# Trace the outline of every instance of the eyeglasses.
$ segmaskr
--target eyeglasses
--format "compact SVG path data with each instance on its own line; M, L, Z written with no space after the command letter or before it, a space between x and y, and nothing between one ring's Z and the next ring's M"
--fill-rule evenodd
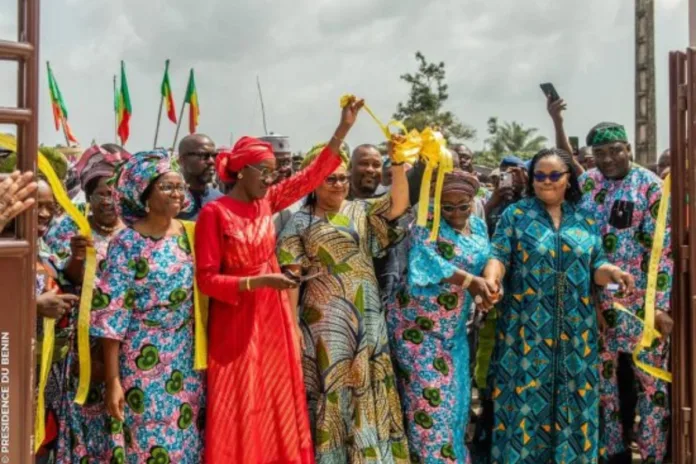
M534 172L534 180L539 183L544 182L548 179L552 182L555 183L562 179L565 175L569 173L568 171L561 172L555 171L547 174L542 172L536 171L538 172Z
M187 190L188 186L185 184L179 184L163 183L157 185L159 191L167 195L173 195L175 192L180 194L184 194Z
M325 183L329 185L335 186L336 185L344 185L350 182L350 176L346 175L330 175L325 179Z
M260 169L252 165L247 165L246 167L251 169L259 173L259 177L263 180L271 180L269 181L274 182L278 179L279 175L277 171L266 168Z
M199 161L202 161L215 160L217 156L217 152L194 152L190 153L186 153L185 156L193 158L198 158Z
M456 205L442 204L441 207L442 211L446 213L451 214L457 211L464 213L470 211L472 207L471 203L468 203L464 204Z

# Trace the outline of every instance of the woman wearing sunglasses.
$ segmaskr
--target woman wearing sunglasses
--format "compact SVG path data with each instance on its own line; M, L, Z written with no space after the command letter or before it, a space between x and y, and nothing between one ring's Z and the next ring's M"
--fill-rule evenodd
M392 192L377 199L346 201L350 186L346 154L344 160L308 198L305 206L293 216L279 237L278 258L284 269L297 275L318 276L306 282L302 298L300 324L303 340L303 370L317 463L334 464L371 462L380 463L408 462L408 454L399 399L394 383L394 375L389 350L386 326L372 257L383 256L386 248L402 237L393 226L392 221L403 215L409 205L408 182L403 164L392 164ZM307 155L304 163L308 163L322 149L319 145ZM291 306L298 307L299 291L291 291Z
M471 388L466 324L474 296L492 297L480 275L488 260L490 249L485 221L472 214L479 182L472 174L457 170L445 176L442 192L441 207L442 221L437 239L430 240L431 229L415 225L411 228L407 280L388 307L387 319L393 356L396 364L412 462L469 462L464 438L468 420Z
M528 197L511 206L504 212L492 241L492 257L483 274L491 287L505 289L497 324L497 343L491 369L495 416L491 454L493 463L545 462L598 462L599 392L598 323L591 295L593 285L617 284L621 292L630 293L634 287L633 277L606 261L600 235L591 212L578 207L582 194L578 182L578 175L570 155L560 149L540 151L533 159L529 168Z

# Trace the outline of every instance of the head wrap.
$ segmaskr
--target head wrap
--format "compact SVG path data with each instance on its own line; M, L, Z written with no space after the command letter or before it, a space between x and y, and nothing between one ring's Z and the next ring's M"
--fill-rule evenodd
M220 151L216 159L216 168L218 176L224 183L233 183L236 179L235 174L239 172L246 166L260 163L262 161L275 158L271 144L252 137L244 136L238 140L231 150Z
M147 152L141 152L134 155L119 168L116 173L115 188L117 211L126 224L130 225L146 216L146 206L142 199L142 195L153 182L162 175L174 171L167 152L163 150L158 150ZM188 206L188 200L186 196L182 210Z
M586 141L586 145L594 147L616 142L628 142L626 131L624 126L616 123L600 123L591 130L587 137Z
M524 162L518 157L513 155L508 155L503 158L500 164L500 169L502 170L509 167L522 167L524 166Z
M473 175L461 170L455 170L450 173L445 173L442 191L443 195L450 192L457 192L470 197L473 199L477 194L480 185L478 179Z
M310 165L313 160L318 157L327 145L327 143L318 143L313 146L306 154L302 163L302 167L303 169ZM350 159L348 153L345 149L345 145L343 145L339 154L342 161L340 165L347 169L349 165Z
M95 178L104 177L112 177L114 173L116 166L122 162L130 159L130 154L124 152L118 153L110 153L98 145L93 145L84 152L76 164L75 169L83 191L85 191L88 183Z
M0 173L11 173L15 171L17 166L17 154L14 148L16 145L16 137L11 134L0 134L0 150L4 152L2 157L0 155Z

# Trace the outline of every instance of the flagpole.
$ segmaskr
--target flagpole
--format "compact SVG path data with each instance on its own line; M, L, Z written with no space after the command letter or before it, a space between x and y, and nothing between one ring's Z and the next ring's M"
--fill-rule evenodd
M63 116L61 116L61 124L67 147L71 147L70 142L66 129L66 124L65 117Z
M184 98L182 101L181 109L180 111L176 129L173 143L172 148L172 152L176 151L176 145L181 124L183 117L183 113L185 108L186 102Z
M114 105L115 125L115 134L114 143L118 143L118 107ZM116 99L118 98L117 91L117 76L113 74L113 86L114 98Z
M163 109L164 99L164 97L161 97L160 101L159 110L156 127L155 135L154 140L153 149L156 149L157 147L158 136L160 128L161 117Z
M262 113L263 123L265 135L268 135L266 116L263 98L261 90L260 81L258 75L257 77L257 84L261 107Z

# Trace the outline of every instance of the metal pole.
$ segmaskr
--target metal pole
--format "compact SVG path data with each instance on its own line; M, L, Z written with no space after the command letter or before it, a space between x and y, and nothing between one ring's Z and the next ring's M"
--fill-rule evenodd
M696 0L690 0L688 5L689 9L689 43L691 47L696 47Z
M159 110L158 115L155 134L154 140L153 149L156 149L157 147L158 136L160 128L161 117L163 108L164 101L164 97L163 96L160 100Z
M267 123L266 118L265 108L262 94L259 77L257 75L257 84L260 101L261 106L263 123L265 135L268 135Z
M63 116L61 116L61 124L63 132L67 147L71 147L70 142L70 140L68 136L65 124L65 117Z
M174 140L172 146L172 152L173 154L176 149L176 145L181 124L183 116L184 109L186 104L185 99L182 102L181 108L179 116L175 133Z
M113 74L113 82L114 102L115 104L114 108L115 122L115 132L114 143L118 143L118 104L117 83L117 76Z

